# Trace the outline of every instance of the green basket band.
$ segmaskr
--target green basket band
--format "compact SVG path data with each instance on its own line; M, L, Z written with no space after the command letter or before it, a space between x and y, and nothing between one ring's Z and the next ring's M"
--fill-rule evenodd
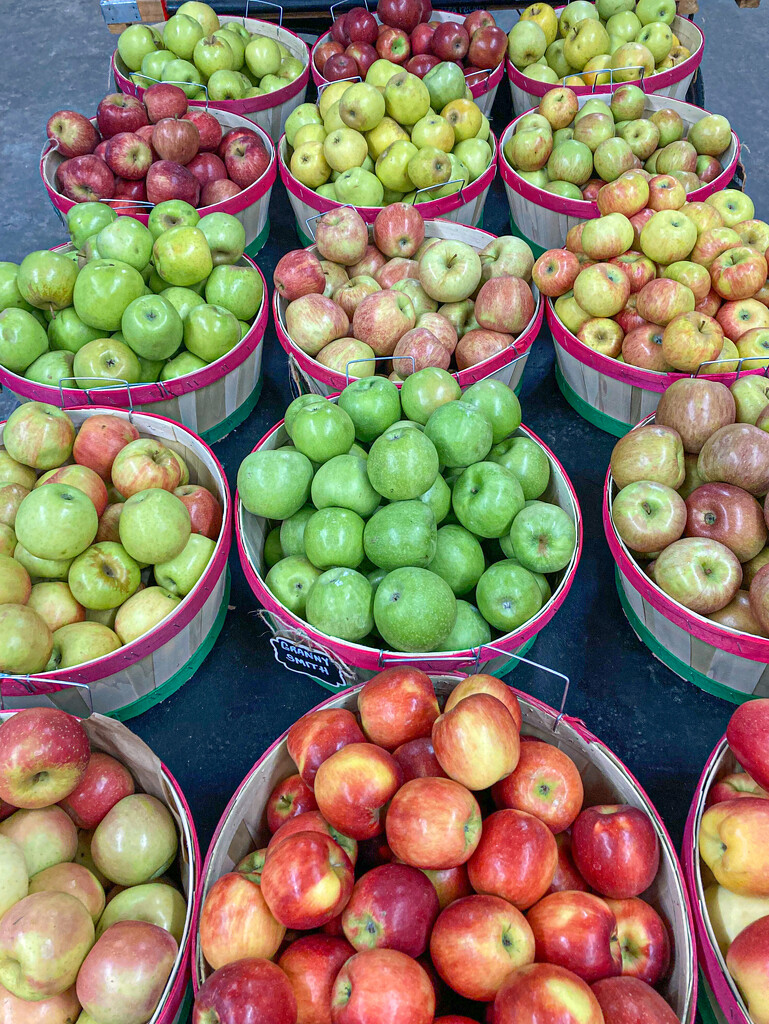
M245 401L230 415L208 430L203 432L200 436L208 444L216 443L224 438L247 418L255 407L261 394L263 383L263 373L260 373L259 379L254 389Z
M615 565L615 583L622 608L633 630L641 641L649 648L652 654L678 676L711 694L735 704L741 704L756 698L751 694L745 694L708 677L685 663L672 654L648 629L641 621L630 605L621 583L619 569Z
M618 437L622 437L632 429L635 424L628 424L596 409L588 403L572 389L565 379L556 361L555 368L556 382L563 396L570 405L582 418L603 431Z
M246 254L253 257L260 251L267 241L270 233L270 221L268 216L264 227L252 242L248 244L245 250Z
M698 1013L701 1018L703 1024L719 1024L718 1020L714 1013L709 997L710 989L704 976L700 970L698 999L697 1004Z

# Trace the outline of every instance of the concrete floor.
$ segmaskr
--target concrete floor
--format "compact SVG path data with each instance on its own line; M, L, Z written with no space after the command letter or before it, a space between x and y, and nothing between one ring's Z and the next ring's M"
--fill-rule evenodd
M613 440L581 420L564 401L554 385L552 349L545 331L535 346L526 371L522 400L525 422L555 450L576 486L585 519L585 547L576 582L562 609L541 634L530 656L570 675L572 683L567 712L582 719L630 766L660 809L676 842L680 842L693 790L706 757L724 730L732 707L680 680L655 660L632 633L620 610L600 517L602 486ZM221 638L197 677L161 705L130 723L154 748L181 782L192 807L204 851L229 797L253 762L279 733L325 696L309 678L290 674L275 665L255 614L256 604L234 556L231 607ZM0 69L0 259L19 261L28 251L62 242L65 236L39 181L38 164L47 116L63 106L90 113L108 89L108 61L116 41L104 26L96 0L32 0L23 6L0 0L6 39ZM706 107L729 116L743 143L748 186L760 216L769 217L769 143L765 134L765 107L758 90L766 65L769 0L759 10L738 10L732 0L702 0L699 21L708 36L703 71ZM289 397L284 357L271 327L265 340L265 387L260 404L247 423L216 448L233 486L239 462L286 407ZM272 237L258 260L268 279L280 254L298 245L284 192L278 180L272 199ZM514 674L514 685L555 705L561 698L550 678L524 665ZM486 228L498 234L507 233L507 206L499 179L486 206ZM509 92L501 87L492 120L497 131L510 120ZM1 395L0 413L7 415L13 405L8 395Z

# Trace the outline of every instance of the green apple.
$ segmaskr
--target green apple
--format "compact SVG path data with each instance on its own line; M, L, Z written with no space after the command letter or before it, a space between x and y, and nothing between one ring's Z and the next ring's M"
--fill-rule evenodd
M61 380L73 377L73 369L74 357L73 353L66 351L44 352L26 369L24 376L29 380L41 384L58 387Z
M30 311L11 307L0 312L0 365L15 373L23 373L39 357L48 350L48 341L45 330Z
M166 364L164 360L152 360L141 357L138 357L140 366L140 382L145 383L158 382L162 370Z
M78 203L71 207L67 214L67 228L73 244L77 249L81 249L87 238L96 234L109 224L115 221L117 217L116 211L106 203L98 202Z
M402 386L400 398L404 413L411 419L420 424L426 424L436 409L450 402L458 400L461 395L461 390L456 378L447 371L437 367L426 367L408 376Z
M252 320L261 306L263 299L263 286L262 279L258 272L249 266L244 267L222 264L215 267L206 281L205 301L217 307L229 310L237 319L247 321Z
M344 91L339 101L339 115L343 123L349 127L362 132L370 131L377 127L385 115L385 99L382 93L374 86L365 82L355 83Z
M276 75L280 68L281 60L281 54L277 44L274 40L265 36L255 36L246 44L245 55L245 62L250 71L259 79L269 75Z
M127 345L139 356L151 360L164 360L172 357L182 343L184 331L182 320L174 306L163 295L149 294L137 298L126 308L121 321L121 332Z
M510 529L510 538L515 556L525 568L533 572L546 573L557 572L566 567L573 556L576 545L576 529L570 516L558 506L540 501L533 501L517 514Z
M367 465L369 480L378 493L391 501L406 500L419 497L427 491L435 481L439 470L439 459L437 450L431 439L424 433L411 427L397 427L393 426L375 440L370 450Z
M191 60L197 43L205 34L204 30L200 23L187 15L178 13L167 20L163 29L163 42L166 47L179 57L185 60Z
M178 496L160 488L150 488L137 492L125 501L119 520L120 543L135 561L151 564L166 562L180 554L186 545L191 533L190 517L186 507Z
M98 610L105 610L118 607L137 590L141 581L141 569L120 543L109 541L103 541L92 545L72 562L68 575L68 585L73 596L83 607Z
M234 51L226 37L220 34L219 36L207 35L198 40L193 51L193 63L207 80L215 73L219 71L230 71L235 69L236 61Z
M148 219L148 227L155 241L162 234L172 228L179 227L196 227L201 219L199 213L194 207L182 200L169 200L158 204L151 210Z
M512 389L498 380L490 378L478 382L467 389L461 396L461 401L466 402L481 412L491 423L493 432L492 443L497 445L520 427L521 421L521 409L519 400Z
M639 0L635 9L636 15L644 26L653 22L662 22L671 26L676 15L676 7L675 0Z
M309 393L300 395L290 403L286 410L284 418L284 423L285 429L289 437L292 437L293 424L296 417L300 410L306 406L319 406L325 404L326 400L323 396L313 393Z
M402 67L386 59L378 59L371 64L365 76L365 81L375 87L384 89L392 76L401 72Z
M177 356L165 363L159 374L159 380L166 381L178 378L197 371L208 365L206 361L196 356L189 352L182 352Z
M212 33L213 37L224 40L229 46L232 55L231 70L238 71L243 68L245 60L245 48L247 40L242 39L237 32L232 31L228 24Z
M304 65L299 59L290 56L286 57L282 57L280 67L277 76L285 82L293 81L301 75L304 69Z
M652 55L656 64L660 64L668 56L673 44L673 35L670 26L659 20L646 24L636 38L637 42L645 45Z
M488 143L477 138L472 138L459 142L454 150L454 154L468 169L470 173L470 182L474 181L487 170L491 163L492 151Z
M420 152L412 142L404 139L397 139L386 148L378 157L376 161L376 174L384 187L398 191L410 191L413 187L413 183L410 177L408 168L411 160L417 157ZM440 153L446 158L442 151L432 146L430 153Z
M49 345L52 350L63 350L74 354L87 343L103 336L103 332L98 328L92 327L84 323L77 314L74 307L67 307L57 313L49 323L47 332Z
M453 62L443 62L430 69L423 79L424 84L428 90L431 108L435 111L443 110L447 104L455 100L464 98L465 94L466 82L461 67Z
M451 490L442 476L438 475L429 489L419 496L419 500L425 503L432 511L436 524L440 524L449 514L451 507Z
M94 539L98 526L98 516L92 501L83 491L71 486L60 484L48 484L35 489L25 496L18 508L15 525L15 530L19 543L36 558L59 561L74 558L86 549Z
M493 428L487 417L483 413L468 403L459 401L451 401L441 406L432 413L425 426L425 434L435 445L441 464L451 468L469 466L484 459L492 446Z
M326 507L315 512L306 524L303 537L306 557L319 569L324 570L341 566L354 569L360 565L364 556L363 538L364 520L355 512L346 508Z
M220 306L206 304L198 306L189 311L183 325L184 345L193 354L210 363L227 354L240 340L240 329L237 317L227 309Z
M462 651L476 649L491 642L491 629L474 604L461 600L457 600L455 625L449 634L435 650L442 651Z
M214 10L210 5L199 0L186 0L177 9L176 13L191 17L200 24L205 34L209 35L220 28L220 22L218 16Z
M428 89L423 80L417 76L406 71L402 71L390 78L384 91L385 108L387 115L403 126L409 126L414 125L428 113L431 103L431 97Z
M165 49L159 49L146 54L142 61L140 73L131 76L132 80L140 87L145 89L157 82L162 81L163 70L168 63L174 62L176 58L172 51Z
M401 417L401 404L398 390L394 383L382 377L375 376L352 381L341 393L338 400L338 406L346 411L352 420L355 428L355 437L360 441L368 443L378 437Z
M389 571L405 566L417 566L426 568L435 555L437 533L435 517L429 505L419 500L394 501L377 510L366 524L363 541L366 557L377 566Z
M161 73L161 81L179 85L189 99L197 98L197 94L202 83L201 74L195 66L187 60L175 59L164 64ZM218 72L214 74L225 74L228 72Z
M130 303L144 293L144 280L137 269L120 261L100 258L89 263L81 269L76 278L73 294L73 303L76 314L88 326L110 332L119 330L123 313Z
M127 68L132 71L139 71L145 56L157 50L157 43L155 35L149 26L137 23L130 25L122 31L118 39L118 52Z
M486 564L483 550L477 538L470 532L459 525L449 524L438 530L434 557L427 567L447 582L456 596L464 595L473 590L486 568Z
M353 454L340 454L327 461L318 469L312 482L311 496L314 506L318 509L333 507L352 510L364 519L370 517L380 503L380 496L371 485L368 477L365 459ZM287 554L294 552L283 545Z
M152 255L153 237L149 229L139 221L125 215L110 223L100 230L96 236L95 243L100 257L119 261L132 266L140 272L148 265Z
M435 650L450 633L455 623L456 615L456 600L450 586L441 577L426 569L412 566L399 568L387 574L378 586L374 599L374 620L378 631L391 648L399 651L420 652Z
M203 217L197 225L204 235L208 243L211 253L214 267L224 264L235 264L242 257L246 244L245 227L234 215L219 212L215 212Z
M520 19L513 26L508 35L508 56L511 62L519 69L527 68L531 65L537 63L544 55L547 48L547 38L543 30L535 21Z
M454 130L446 118L434 113L428 113L413 125L411 132L411 140L416 147L432 146L448 153L454 148L455 142Z
M272 594L291 612L304 619L308 592L321 573L304 555L290 555L276 561L265 577L265 584Z
M139 383L141 370L137 356L130 347L116 337L97 339L86 344L75 354L73 365L73 375L77 380L77 385L84 390L106 385L108 381L120 381L130 384Z
M312 505L305 505L282 522L279 528L279 541L281 557L287 557L293 555L305 556L304 533L307 523L318 509Z
M373 626L373 590L371 584L364 575L351 568L337 567L328 570L319 576L310 588L306 605L306 619L312 626L329 635L353 642L360 640L369 634Z
M30 552L21 544L17 543L13 556L27 571L31 577L53 580L66 580L72 562L72 558L64 559L46 559L37 557Z
M205 298L190 288L185 288L172 286L164 288L161 293L164 299L172 304L183 321L191 310L196 307L205 304Z
M300 134L306 134L309 142L309 132L316 129L325 133L322 139L324 155L329 166L335 171L340 173L354 167L362 166L368 155L368 150L366 140L362 133L347 127L339 128L327 135L321 126L309 125L300 130Z
M384 192L382 181L373 173L361 167L354 167L341 173L334 184L335 198L340 202L358 207L378 207L383 204Z
M275 527L269 531L265 540L263 555L265 564L268 569L272 568L279 561L285 556L281 546L280 535L281 527Z
M247 511L255 515L275 520L284 520L298 511L309 500L313 469L310 460L299 451L272 451L262 450L250 453L240 465L237 476L237 487L240 499Z
M23 298L18 288L18 265L11 262L0 262L0 312L8 308L18 308L27 311L31 311L35 308Z
M111 926L120 921L144 921L170 932L180 945L186 924L187 908L186 900L174 886L161 882L152 882L130 887L119 892L113 897L99 918L96 933L97 940ZM86 1024L81 1013L81 1024Z
M301 127L308 124L323 124L323 119L315 103L302 103L293 110L286 119L285 128L286 141L293 149L296 134Z
M520 483L507 469L495 462L480 462L468 467L457 480L452 492L452 507L460 523L474 534L488 538L502 537L509 531L516 515L524 508L525 501Z
M344 409L327 400L320 405L307 404L298 411L292 424L291 437L296 448L312 461L318 463L324 463L335 456L347 453L355 439L355 429L352 419Z
M155 267L160 277L172 285L185 287L205 280L210 274L213 268L212 254L205 235L199 227L181 226L168 229L155 239L153 250L153 255Z
M476 598L479 610L483 617L494 628L506 634L517 629L533 617L540 609L542 604L540 587L531 573L512 560L502 560L491 565L481 576L476 589Z
M78 269L75 263L63 254L46 250L29 253L19 266L16 283L22 298L33 307L50 311L59 310L72 305L73 291L78 274Z
M550 477L550 463L541 446L528 437L520 436L507 439L494 446L488 456L489 461L497 463L505 468L517 478L522 488L525 500L531 500L539 498L547 488Z
M200 534L193 533L189 537L185 546L181 552L171 559L161 563L156 563L154 567L154 575L156 583L176 596L185 596L190 593L203 574L213 555L216 546L213 540Z

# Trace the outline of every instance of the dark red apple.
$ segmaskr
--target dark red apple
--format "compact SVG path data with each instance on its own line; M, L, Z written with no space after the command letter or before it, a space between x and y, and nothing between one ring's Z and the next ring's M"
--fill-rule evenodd
M278 960L278 965L289 979L297 1001L298 1019L304 1021L330 1021L331 996L334 982L341 967L356 952L345 939L324 934L303 936L292 942Z
M565 831L555 836L558 849L558 861L552 883L546 895L554 892L571 891L589 891L589 887L577 870L571 852L571 838L570 831Z
M99 134L90 120L83 115L71 110L60 110L50 117L46 126L47 137L53 141L58 152L65 158L72 158L92 153L95 149L100 140Z
M476 31L471 37L468 51L467 58L473 65L481 69L492 69L497 67L501 62L505 54L507 43L507 35L503 30L495 26L487 26Z
M228 179L219 179L208 183L202 187L199 206L202 208L211 206L225 201L239 194L242 190L234 182Z
M202 189L210 182L227 179L227 170L223 161L214 152L199 152L186 164L187 168L198 180Z
M112 172L125 179L136 180L144 179L153 159L151 147L137 134L125 132L116 134L108 140L105 152L105 161Z
M234 128L224 133L218 146L216 151L218 156L223 160L225 159L226 151L230 143L236 139L244 137L248 137L259 138L258 133L252 129L246 128Z
M753 495L735 485L720 483L706 483L696 488L686 499L687 517L685 537L705 537L716 540L730 548L741 562L748 561L761 551L767 540L767 531L762 507Z
M168 200L175 199L183 200L193 206L197 206L200 195L200 185L197 178L185 167L175 162L166 160L158 160L151 165L147 174L146 181L147 199L155 205Z
M590 987L602 1010L604 1024L680 1024L679 1019L662 996L649 985L636 978L623 976L601 980Z
M337 54L341 54L345 52L345 48L341 43L332 39L318 44L314 51L314 59L315 65L320 74L323 75L325 66L328 60L333 56Z
M177 118L184 117L187 110L187 96L180 87L172 84L160 82L152 85L144 92L142 99L146 108L149 121L154 124L165 118Z
M93 751L86 772L76 788L59 804L67 813L78 828L94 830L115 804L135 791L134 781L129 770L120 762L106 753Z
M139 209L142 203L146 202L146 185L144 179L132 180L116 177L115 180L115 187L113 199L109 201L115 210L119 212L124 209L128 208L133 209L127 202L118 202L118 200L131 200L137 203ZM147 212L145 206L143 212Z
M200 137L197 127L190 121L180 118L164 118L155 124L152 139L152 144L161 159L185 165L196 155L199 149Z
M381 22L388 26L399 29L410 34L422 20L422 5L421 0L379 0L376 12Z
M229 142L225 150L224 161L229 177L242 189L248 187L260 178L267 170L270 160L266 147L259 137L241 137Z
M364 78L370 67L378 58L377 51L373 45L363 42L352 42L345 51L345 55L353 58L356 62L362 78Z
M406 70L420 78L424 78L427 73L441 61L432 54L420 54L411 57L404 67Z
M416 26L410 36L411 49L413 55L426 54L432 54L432 39L435 32L435 27L423 22Z
M146 124L148 125L141 126L134 134L141 138L150 148L152 155L153 161L158 159L158 155L153 146L152 145L152 134L154 130L154 124ZM105 144L105 153L106 151L106 142Z
M325 63L323 69L322 73L325 79L329 81L336 81L354 78L361 77L357 63L353 57L349 56L345 53L331 55Z
M426 777L447 777L436 758L434 748L430 737L421 737L402 744L393 751L393 756L401 768L405 782L415 778Z
M654 824L645 812L629 805L603 805L586 808L578 817L572 828L572 854L577 868L590 886L598 893L617 900L639 895L647 889L656 876L660 857L659 843Z
M600 979L619 975L622 970L622 956L617 930L617 920L605 900L589 893L564 891L554 893L545 897L529 910L527 919L535 937L537 961L556 964L573 972L589 983Z
M115 188L114 176L104 160L94 153L75 157L60 164L56 171L55 180L58 191L67 198L77 203L112 198Z
M344 47L349 46L350 39L346 24L347 13L335 17L332 23L330 33L333 40L339 43Z
M443 61L461 61L469 51L470 38L466 29L462 24L449 21L441 24L436 30L432 38L432 52Z
M146 109L142 101L134 96L121 93L114 93L105 96L99 104L97 110L97 126L103 139L107 139L121 132L134 132L140 127L148 123L148 117Z
M193 1007L192 1024L297 1024L297 1002L288 976L275 964L268 960L260 958L245 958L226 965L209 976L199 990Z
M355 7L348 11L345 17L345 29L349 38L350 42L359 42L373 44L376 40L378 32L377 22L373 15L364 7Z
M208 111L198 108L190 108L186 113L182 115L183 119L190 121L197 127L200 139L199 148L201 152L215 152L222 140L222 125L213 114Z
M365 742L365 738L354 716L348 710L331 708L312 711L301 718L290 728L287 737L287 750L307 785L312 787L319 767L327 758L348 744Z
M395 949L415 958L424 953L427 948L431 931L440 911L437 893L431 882L420 869L403 864L386 864L367 872L356 882L342 917L344 933L350 943L358 950L381 948Z

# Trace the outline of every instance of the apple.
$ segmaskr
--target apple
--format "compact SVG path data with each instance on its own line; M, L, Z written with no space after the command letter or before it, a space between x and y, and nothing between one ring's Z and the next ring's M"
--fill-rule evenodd
M624 899L638 895L647 889L656 875L659 862L659 844L655 827L646 813L629 805L603 805L583 810L572 826L572 852L576 866L590 886L601 894L616 899Z
M79 785L88 767L90 752L88 739L82 726L75 718L57 709L42 707L21 711L0 725L0 797L18 808L42 808L65 798Z
M437 760L432 742L429 737L421 737L402 744L393 751L393 756L399 765L405 782L415 778L432 777L447 778Z
M213 885L203 900L200 921L200 941L202 953L209 964L216 969L248 957L273 957L278 950L285 934L285 927L276 920L268 907L259 885L248 879L244 874L232 872L221 876Z
M368 740L390 751L411 740L430 735L431 729L440 712L431 681L428 676L416 669L394 668L380 673L364 685L358 697L358 707L362 728Z
M334 982L331 1001L332 1018L336 1024L394 1024L407 1021L411 1024L432 1024L435 1007L435 992L429 976L420 964L399 951L383 949L361 951L352 957L343 965Z
M129 420L107 414L97 414L86 419L81 426L74 441L72 453L75 462L92 470L103 480L110 481L112 465L117 454L129 443L139 438L139 432Z
M57 581L49 581L36 584L32 587L27 605L40 616L52 632L67 624L85 620L85 609L74 599L67 584Z
M278 261L273 276L273 280L278 293L288 302L292 302L303 295L314 293L322 294L325 287L325 278L319 259L313 254L306 250L301 249L292 251L286 254Z
M705 902L710 922L721 952L725 956L734 939L749 925L766 915L768 904L767 897L748 896L734 893L714 882L705 889Z
M607 977L619 975L622 970L622 955L617 932L617 922L611 908L600 897L584 892L557 892L546 896L529 911L527 918L535 939L537 960L553 963L572 971L588 983Z
M756 214L752 200L746 195L734 189L723 189L713 194L706 199L706 203L714 207L721 216L725 226L730 228L743 221L753 219Z
M510 774L517 764L520 746L516 725L501 701L489 694L475 693L462 700L453 708L439 717L433 725L432 738L438 762L449 776L472 790L484 789Z
M70 894L80 901L91 917L95 926L105 909L105 896L103 888L93 873L82 865L73 863L60 863L47 868L30 878L29 885L29 893L46 892L62 892Z
M20 1024L54 1024L60 1021L75 1021L81 1012L74 985L58 995L33 1002L19 998L0 985L0 1014Z
M93 833L91 852L95 866L111 881L127 886L144 883L164 872L173 861L177 853L178 842L175 824L166 806L155 797L142 793L126 795L110 808Z
M0 824L0 833L12 840L23 850L30 877L42 870L62 862L71 861L74 856L77 843L77 834L74 826L65 813L58 807L48 807L16 810Z
M435 888L425 874L417 868L402 864L385 864L365 873L355 885L341 918L345 936L357 951L376 948L396 949L415 958L426 950L432 928L439 913L439 903Z
M767 797L765 791L745 772L739 771L723 777L711 787L708 793L708 806L726 800L749 797ZM745 596L745 591L740 591L738 596Z
M622 975L637 978L651 985L656 985L667 973L670 962L670 941L665 924L656 911L647 903L637 898L621 900L606 900L607 905L616 918L618 939L622 957Z
M388 752L374 744L348 743L323 760L317 770L315 780L315 796L322 815L338 830L355 839L371 838L383 832L382 809L397 790L400 782L400 774L397 764Z
M721 325L726 337L738 343L742 336L750 331L769 326L769 310L759 300L751 299L724 302L716 312L716 318Z
M399 789L390 806L387 817L387 841L394 854L402 861L415 867L445 870L464 864L471 856L480 838L481 821L479 808L471 793L453 780L433 777L421 777L407 782Z
M757 555L764 547L767 537L762 508L753 496L740 488L729 484L707 483L697 488L686 498L687 510L686 536L705 537L721 542L732 550L740 562L745 562Z
M300 832L289 836L276 843L268 852L261 878L261 889L267 904L275 918L286 927L306 929L320 927L336 916L346 906L353 888L353 868L346 855L334 840L321 834Z
M724 340L723 331L719 323L711 317L695 312L677 314L665 327L662 340L662 353L667 363L674 368L686 372L694 373L704 364L717 359L721 353Z
M223 966L207 978L197 993L192 1013L192 1024L216 1024L224 1020L237 1024L245 1024L246 1016L250 1024L294 1024L297 1020L297 1006L314 1005L314 1000L305 1004L294 980L291 968L287 967L285 971L267 959L258 957L248 957ZM326 979L325 987L330 989L330 982ZM310 937L320 942L321 937ZM309 937L299 942L309 942Z
M643 1020L655 1024L676 1024L678 1018L664 998L649 985L636 977L623 976L603 979L590 987L601 1008L604 1024L631 1024L635 1021Z
M173 491L180 483L181 472L179 464L171 450L161 443L149 438L139 438L123 446L113 458L111 477L114 485L124 497L128 498L142 491L159 488L168 491Z
M753 842L748 837L761 835L766 828L766 811L769 806L764 798L743 798L719 802L708 808L703 815L699 838L700 854L720 884L734 893L749 896L765 896L769 894L766 872L767 868L763 856L747 857L744 842Z
M763 286L767 276L765 257L748 246L731 248L714 259L710 266L710 272L714 290L723 298L731 301L750 298Z
M469 880L476 892L501 896L523 911L534 904L544 895L552 882L558 858L557 846L553 835L544 823L528 813L511 809L503 809L492 814L485 820L480 842L468 863Z
M432 441L421 432L400 428L394 425L373 442L367 462L367 471L371 484L378 493L392 501L418 498L432 486L438 474L439 463L438 454Z
M93 830L116 803L134 792L134 782L130 772L123 764L106 753L93 751L84 775L71 793L59 800L59 804L67 813L78 828Z
M682 537L687 520L687 508L682 497L670 487L653 481L639 480L624 487L614 500L612 507L612 519L619 535L631 549L642 554L658 551Z
M268 827L273 834L289 819L304 812L317 809L317 804L311 789L304 782L299 775L291 775L272 789L268 803L267 814Z
M765 461L767 456L766 433L748 423L737 423L722 427L705 442L698 458L698 471L705 482L717 481L734 484L757 496L766 493L764 486L766 473L768 468Z
M555 833L561 832L572 824L581 809L583 796L581 777L574 763L565 753L550 745L537 740L527 739L521 746L518 764L513 772L493 786L492 795L497 808L513 808L533 814L539 818Z
M738 707L731 717L727 727L727 738L729 746L739 763L761 788L765 788L769 782L769 768L762 750L762 738L767 734L767 702L763 699L744 707Z
M330 1020L331 995L334 981L343 964L356 952L344 938L327 935L308 935L295 940L280 957L278 965L289 980L295 997L300 1019L313 1020ZM264 1018L264 1024L278 1022L279 1018L274 1011ZM257 1004L264 1007L264 997L260 989Z
M522 1020L557 1020L563 1024L601 1024L603 1018L599 1004L588 985L573 972L553 964L530 964L510 972L495 997L493 1015L494 1024L514 1024Z
M365 254L368 243L368 231L365 223L358 212L348 206L324 214L317 222L315 240L320 255L325 259L347 266L351 266L359 262Z

